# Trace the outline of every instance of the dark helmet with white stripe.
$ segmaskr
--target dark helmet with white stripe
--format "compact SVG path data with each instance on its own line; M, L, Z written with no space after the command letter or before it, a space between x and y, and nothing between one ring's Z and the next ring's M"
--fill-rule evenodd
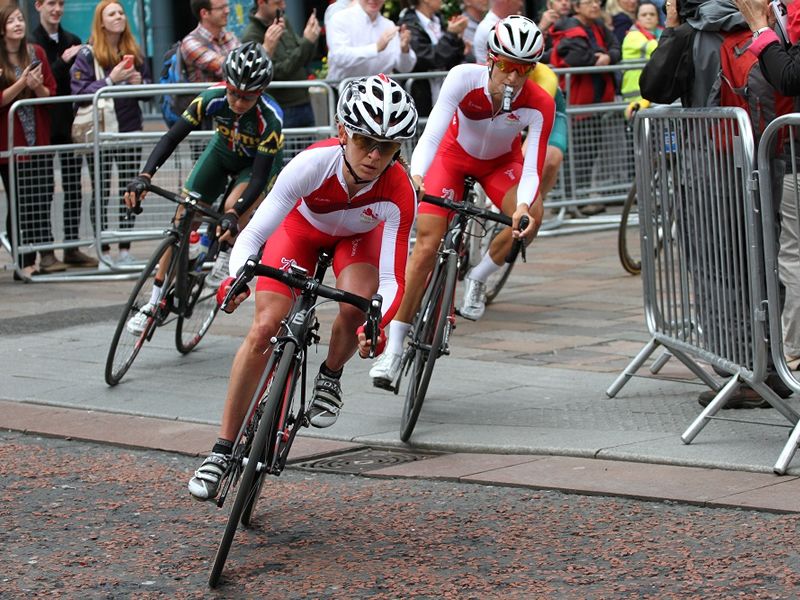
M495 59L503 57L521 63L535 64L539 62L544 52L544 37L536 24L526 17L519 15L512 15L499 21L494 28L489 37L488 48L491 57Z
M352 81L342 90L337 109L337 119L347 130L381 140L399 141L412 138L415 133L418 116L413 99L398 83L382 74L362 78Z
M222 69L225 82L230 86L241 91L260 91L267 87L273 78L273 69L271 61L262 45L255 42L248 42L232 50L227 56Z

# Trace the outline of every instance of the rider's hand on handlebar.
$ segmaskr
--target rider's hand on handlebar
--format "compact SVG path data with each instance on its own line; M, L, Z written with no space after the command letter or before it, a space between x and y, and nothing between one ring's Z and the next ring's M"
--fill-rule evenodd
M423 177L419 175L412 176L412 181L417 192L417 202L420 202L422 198L425 194L425 189L423 179Z
M145 196L150 186L150 175L143 173L141 173L128 183L123 199L126 206L130 209L136 208L137 206Z
M535 230L536 223L533 217L529 212L529 208L527 204L519 204L512 216L512 235L514 239L521 237L528 241L533 237ZM529 217L529 222L527 227L523 231L518 231L520 221L524 215L525 216Z
M218 239L220 243L224 242L233 243L233 238L239 233L239 225L238 227L239 215L233 211L229 211L224 214L220 220L216 231Z
M372 344L371 340L367 338L365 331L365 325L361 325L357 330L358 343L359 345L358 350L360 358L368 358L370 355L370 351ZM377 345L373 356L379 356L384 350L387 338L386 337L383 328L379 328Z
M227 313L231 313L242 303L248 298L251 293L249 287L245 286L244 291L238 294L231 299L228 304L223 310ZM232 277L227 277L220 285L217 291L216 296L217 304L221 307L233 283L235 282L236 278Z

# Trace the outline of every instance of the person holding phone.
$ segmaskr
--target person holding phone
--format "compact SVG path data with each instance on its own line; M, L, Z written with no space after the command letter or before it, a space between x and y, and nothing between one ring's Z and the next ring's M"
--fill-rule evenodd
M242 42L256 42L262 44L272 61L275 81L305 81L310 73L310 64L316 57L321 27L313 10L309 17L301 36L297 35L285 15L286 2L282 0L256 0L250 14L250 21L242 34ZM287 128L300 127L313 127L315 123L308 87L271 90L271 94L284 110L283 126Z
M151 76L143 54L131 32L123 6L114 0L101 0L95 7L89 43L81 48L71 69L71 89L73 94L92 94L101 88L108 86L149 83ZM125 208L122 199L125 183L137 175L141 152L141 148L136 145L102 150L101 155L103 190L101 197L103 204L100 223L94 223L95 228L108 229L109 221L107 212L113 163L117 163L120 186L115 196L119 199L117 212L119 229L129 229L133 227L133 220L124 218ZM143 122L142 112L137 98L115 98L114 103L120 132L142 131ZM125 266L136 262L130 253L130 242L120 242L116 265ZM110 245L103 243L100 270L108 270L116 263L110 254ZM94 65L95 57L104 77L97 78ZM93 173L93 158L88 155L89 171ZM95 219L94 199L93 195L91 214Z
M8 152L8 123L9 109L15 101L30 98L52 96L56 90L56 85L42 46L26 43L26 22L20 9L13 4L0 7L0 90L2 94L0 101L0 152ZM50 219L50 207L52 187L52 170L47 166L53 158L47 154L34 154L29 157L21 158L15 163L16 194L5 194L9 204L6 219L6 231L12 234L11 201L16 200L17 230L15 236L17 244L48 243L53 241ZM51 121L47 106L23 106L15 112L13 139L14 147L49 145ZM34 252L20 255L14 279L28 281L36 272ZM49 272L64 270L65 266L50 252L41 252L39 270ZM0 173L6 191L11 190L8 158L0 158Z

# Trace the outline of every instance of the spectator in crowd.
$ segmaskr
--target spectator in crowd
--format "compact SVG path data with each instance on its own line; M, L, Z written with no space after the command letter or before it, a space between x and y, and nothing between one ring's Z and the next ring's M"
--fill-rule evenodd
M572 11L571 0L548 0L547 4L548 8L542 13L538 26L545 38L545 52L543 56L542 62L549 63L553 44L552 40L551 31L556 22L563 18L570 16Z
M469 19L461 14L446 22L440 11L443 0L409 0L410 8L404 10L399 19L399 24L411 32L411 47L416 55L416 63L412 72L422 73L436 71L448 71L453 67L464 62L464 42L462 37ZM419 115L424 117L429 114L441 88L442 79L425 79L412 82L411 92Z
M184 37L181 43L181 54L187 71L188 81L193 82L217 82L223 79L222 68L225 58L230 51L239 45L239 41L235 35L225 29L230 11L228 0L191 0L191 11L198 21L197 27Z
M489 0L463 0L462 5L464 10L461 14L467 18L468 22L462 37L465 44L465 62L475 62L473 48L475 33L480 22L486 15L488 11Z
M92 94L106 86L149 83L151 78L144 56L132 34L122 5L112 0L101 0L95 7L89 43L80 49L70 69L72 94ZM125 219L125 208L122 199L126 182L137 175L140 159L141 147L135 146L114 147L101 150L101 179L103 183L101 217L100 223L94 223L95 230L105 231L108 227L107 205L110 197L110 187L112 176L112 161L117 163L119 188L116 194L120 229L129 229L133 227L132 219ZM136 98L114 98L114 105L120 133L141 131L143 122L142 111ZM130 253L130 242L120 242L116 266L129 266L135 260ZM110 254L110 244L103 244L100 269L109 269L114 262ZM94 172L92 155L87 155L90 173ZM90 216L95 220L94 194ZM124 56L133 56L129 62Z
M476 29L473 51L476 63L481 64L487 64L487 45L490 33L498 22L502 19L515 14L521 14L524 6L524 0L493 0L489 11Z
M285 0L256 0L255 5L251 12L250 22L242 34L242 43L253 41L263 44L272 61L273 69L273 80L278 81L302 81L307 79L309 63L315 58L317 43L321 29L316 16L312 13L305 25L302 38L296 34L285 16L276 19L276 10L285 11ZM308 89L304 88L270 90L271 94L284 110L283 127L313 127L315 122Z
M57 85L56 96L71 96L69 69L82 45L79 37L61 27L61 21L64 11L64 0L36 0L35 7L39 15L39 24L31 34L30 39L44 49ZM70 150L63 150L58 153L64 199L63 207L64 241L71 242L79 239L82 200L81 179L82 157ZM71 103L63 102L50 106L51 122L50 143L54 145L71 144L71 127L73 119L73 108ZM98 263L97 259L84 253L77 246L64 249L64 264L69 267L96 267Z
M358 0L336 0L326 8L323 19L324 27L326 31L329 29L332 17L337 13L356 4Z
M340 11L331 19L330 26L326 33L329 48L328 61L329 68L328 79L337 82L349 77L374 75L378 73L409 72L414 68L416 56L410 45L411 33L405 26L399 27L380 14L385 0L358 0L353 6Z
M630 29L624 39L622 46L622 61L636 61L648 59L657 46L663 29L659 24L659 19L655 3L650 0L641 0L636 12L636 22ZM627 70L623 75L621 86L622 98L630 103L643 103L639 87L639 81L641 70Z
M605 6L605 10L607 14L611 19L611 27L616 38L621 46L627 33L636 21L636 17L638 0L608 0Z
M557 67L605 66L618 63L621 57L620 46L617 40L601 19L600 0L572 0L574 16L564 18L557 22L552 31L554 46L550 62ZM574 122L573 137L576 141L574 148L575 154L575 190L568 190L569 195L576 196L579 190L585 190L590 186L592 172L595 160L601 147L603 134L601 116L596 113L578 116ZM573 75L567 92L569 105L587 105L614 101L616 85L612 73ZM580 212L587 216L606 211L603 204L589 204L581 207Z
M0 6L0 88L2 95L0 102L0 152L8 152L8 119L10 107L14 101L30 98L52 96L56 90L56 83L49 66L46 54L40 46L26 43L26 23L21 11L15 4ZM52 184L51 165L52 155L34 154L27 158L22 158L15 163L16 188L11 187L8 158L0 158L0 171L8 203L6 230L11 235L13 231L11 220L11 203L16 202L17 227L16 244L48 243L53 241L50 219ZM13 138L14 146L47 146L50 139L50 113L45 105L23 107L15 111ZM24 253L19 256L19 267L14 276L15 280L29 281L32 275L36 274L35 253ZM52 252L41 253L39 271L48 273L65 269Z

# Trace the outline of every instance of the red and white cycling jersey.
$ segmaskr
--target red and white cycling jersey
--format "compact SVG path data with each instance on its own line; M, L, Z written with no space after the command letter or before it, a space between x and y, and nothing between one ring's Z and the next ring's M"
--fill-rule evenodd
M538 192L547 146L555 115L555 104L553 98L537 84L528 79L512 101L511 112L494 115L488 87L489 73L487 66L464 64L451 69L444 81L437 101L430 115L424 131L412 155L410 170L412 175L425 176L438 150L449 160L491 160L510 153L520 145L520 133L527 127L529 140L517 194L517 203L532 204Z
M230 273L235 275L250 255L257 254L261 246L276 230L291 211L295 210L313 229L333 238L346 238L368 232L383 224L379 262L379 293L383 298L383 323L388 323L398 309L404 289L406 262L409 250L409 238L416 211L416 194L407 173L399 163L390 166L380 177L363 188L352 197L348 196L344 175L345 164L338 139L334 138L314 144L293 158L280 173L273 187L248 224L239 235L231 253ZM290 264L292 257L287 256L284 264Z

